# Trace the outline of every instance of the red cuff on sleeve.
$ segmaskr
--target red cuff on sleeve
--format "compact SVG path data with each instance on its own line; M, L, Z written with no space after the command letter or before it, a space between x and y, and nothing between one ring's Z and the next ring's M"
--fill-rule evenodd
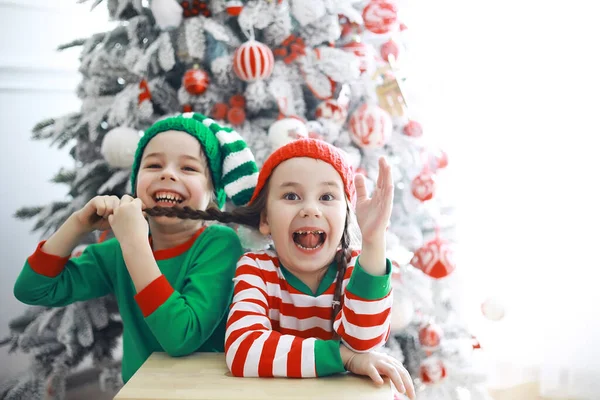
M150 315L170 297L174 290L163 274L149 284L136 295L134 297L140 308L144 317L146 317Z
M62 257L46 253L41 250L46 241L44 240L39 243L34 253L28 257L27 261L32 270L38 274L53 278L59 275L64 268L69 258L70 257Z

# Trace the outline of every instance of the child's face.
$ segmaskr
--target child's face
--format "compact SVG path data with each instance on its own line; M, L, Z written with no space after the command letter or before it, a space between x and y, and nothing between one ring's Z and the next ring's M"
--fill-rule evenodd
M144 150L137 179L136 193L146 207L150 208L156 206L167 207L180 206L178 207L188 206L194 209L205 209L209 203L213 189L209 171L201 146L197 139L187 133L171 130L159 134L151 139ZM174 218L160 217L164 222L177 220Z
M271 235L278 256L285 267L298 274L315 272L321 269L332 261L339 246L345 224L347 205L341 177L333 167L324 161L304 157L288 159L275 168L270 178L266 212L261 216L260 233Z

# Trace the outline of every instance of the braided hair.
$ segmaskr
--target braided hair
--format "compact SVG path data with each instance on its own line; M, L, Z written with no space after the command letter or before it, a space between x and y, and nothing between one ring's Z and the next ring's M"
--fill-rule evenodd
M258 229L260 225L261 213L266 209L268 190L268 185L266 184L254 201L248 205L239 207L231 211L222 211L216 206L210 206L205 210L196 210L189 207L155 207L144 210L147 215L155 217L162 216L196 220L215 221L223 223L236 223ZM340 249L336 254L335 259L338 270L335 285L335 289L332 304L332 310L331 321L332 325L342 306L341 302L342 284L346 273L347 265L351 258L349 227L349 219L350 211L347 207L347 214L345 225L340 244Z

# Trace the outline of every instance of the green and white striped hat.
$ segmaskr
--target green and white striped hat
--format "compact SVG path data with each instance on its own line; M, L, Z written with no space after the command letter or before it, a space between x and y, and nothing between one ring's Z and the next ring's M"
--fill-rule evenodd
M258 169L253 154L241 136L231 128L221 126L211 119L201 114L189 112L157 121L145 131L138 144L133 163L131 179L132 189L135 194L136 180L144 149L151 139L160 133L171 130L186 132L198 139L205 153L213 182L217 204L221 209L229 197L236 206L245 205L251 198L258 179Z

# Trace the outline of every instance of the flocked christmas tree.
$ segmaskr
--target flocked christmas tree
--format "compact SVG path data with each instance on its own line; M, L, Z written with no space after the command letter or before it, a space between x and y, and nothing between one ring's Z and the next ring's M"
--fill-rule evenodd
M334 144L347 152L357 170L373 180L377 175L377 159L384 154L393 166L396 191L394 209L387 237L389 256L394 262L395 299L392 336L385 349L403 361L416 381L419 399L486 399L481 374L474 373L469 360L476 343L463 324L452 301L452 279L453 210L436 186L443 181L448 159L444 152L427 144L421 124L409 113L410 93L401 92L409 80L404 63L409 59L400 1L391 0L184 0L105 0L111 18L120 22L113 30L67 44L63 48L81 46L80 69L83 78L76 91L82 102L81 111L36 124L33 136L61 147L70 145L75 167L59 171L54 181L70 186L69 198L62 202L20 209L18 218L37 218L36 229L46 236L95 195L106 194L122 195L129 192L128 179L136 145L142 131L159 118L181 112L197 111L236 129L247 141L260 165L275 148L301 137L316 137ZM2 343L33 355L30 372L0 388L2 399L43 399L49 393L63 399L67 374L88 356L101 371L101 387L113 392L121 385L119 356L112 357L123 329L113 297L109 296L56 309L34 307L10 323L11 336ZM245 231L238 230L248 248L261 244ZM89 237L87 243L98 241L111 234L106 232ZM93 7L103 2L94 0Z

